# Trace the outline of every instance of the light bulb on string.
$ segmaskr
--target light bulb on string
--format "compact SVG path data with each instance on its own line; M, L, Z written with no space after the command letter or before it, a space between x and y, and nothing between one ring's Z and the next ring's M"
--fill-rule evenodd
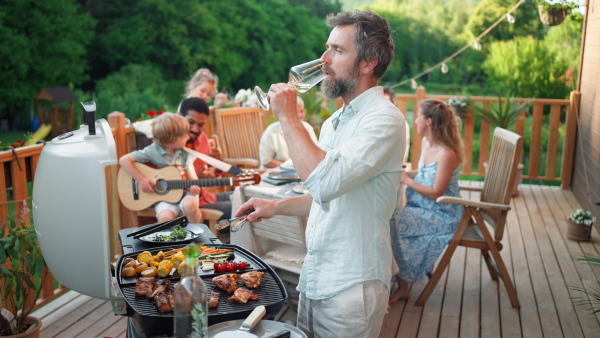
M441 72L445 74L448 73L449 69L447 65L445 64L447 63L442 63L441 68Z
M473 44L473 48L478 51L482 49L482 45L478 42L480 41L474 40Z
M413 89L417 89L417 83L415 79L411 79L411 88Z
M515 23L515 19L513 15L512 17L512 15L508 13L506 16L506 18L509 24L513 24Z

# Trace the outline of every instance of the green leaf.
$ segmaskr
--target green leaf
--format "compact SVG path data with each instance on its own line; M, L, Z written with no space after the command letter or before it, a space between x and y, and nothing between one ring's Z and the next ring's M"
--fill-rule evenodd
M11 277L14 275L4 266L0 266L0 269L5 276Z

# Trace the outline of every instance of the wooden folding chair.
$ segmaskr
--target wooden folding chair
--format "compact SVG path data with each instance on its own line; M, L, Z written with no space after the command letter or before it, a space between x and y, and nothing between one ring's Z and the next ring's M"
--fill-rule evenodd
M224 161L242 168L259 168L259 147L260 141L264 128L262 112L259 107L236 107L236 108L215 109L215 119L217 127L217 137L223 153Z
M454 197L442 196L437 199L437 203L447 203L460 204L465 207L464 214L455 233L438 265L428 283L416 302L417 305L424 305L447 267L457 246L462 246L480 249L492 278L496 280L500 277L504 283L512 306L518 309L520 305L516 291L505 264L499 252L502 248L501 241L503 237L507 214L510 209L510 203L512 189L516 176L517 167L523 144L523 137L504 129L496 128L494 132L488 172L483 183L480 201L475 201ZM493 237L488 228L488 224L493 230Z

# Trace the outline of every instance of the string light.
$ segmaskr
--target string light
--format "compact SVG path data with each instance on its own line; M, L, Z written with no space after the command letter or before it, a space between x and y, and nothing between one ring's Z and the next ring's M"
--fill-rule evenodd
M486 35L506 18L508 22L512 24L515 20L511 13L515 11L526 0L521 0L504 14L494 23L482 33L471 42L468 43L456 52L439 63L435 65L415 76L409 79L402 81L389 87L394 88L409 82L411 83L411 88L416 89L417 85L416 80L422 76L429 73L438 67L442 67L442 72L444 72L444 65L467 49L473 44L473 48L477 50L481 50L481 45L479 41L482 37Z
M507 21L509 24L513 24L515 23L515 19L514 16L513 16L509 13L507 13L506 16Z
M445 74L448 73L449 69L445 62L443 62L441 66L441 72Z

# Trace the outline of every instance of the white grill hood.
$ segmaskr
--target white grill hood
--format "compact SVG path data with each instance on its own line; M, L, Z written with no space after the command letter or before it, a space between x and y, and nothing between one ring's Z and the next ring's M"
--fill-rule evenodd
M94 122L92 117L92 126L82 125L78 130L58 136L46 144L41 153L37 167L33 189L33 212L35 228L43 255L52 274L60 283L75 291L94 297L104 299L111 299L110 246L105 167L117 164L116 146L110 127L104 118Z

